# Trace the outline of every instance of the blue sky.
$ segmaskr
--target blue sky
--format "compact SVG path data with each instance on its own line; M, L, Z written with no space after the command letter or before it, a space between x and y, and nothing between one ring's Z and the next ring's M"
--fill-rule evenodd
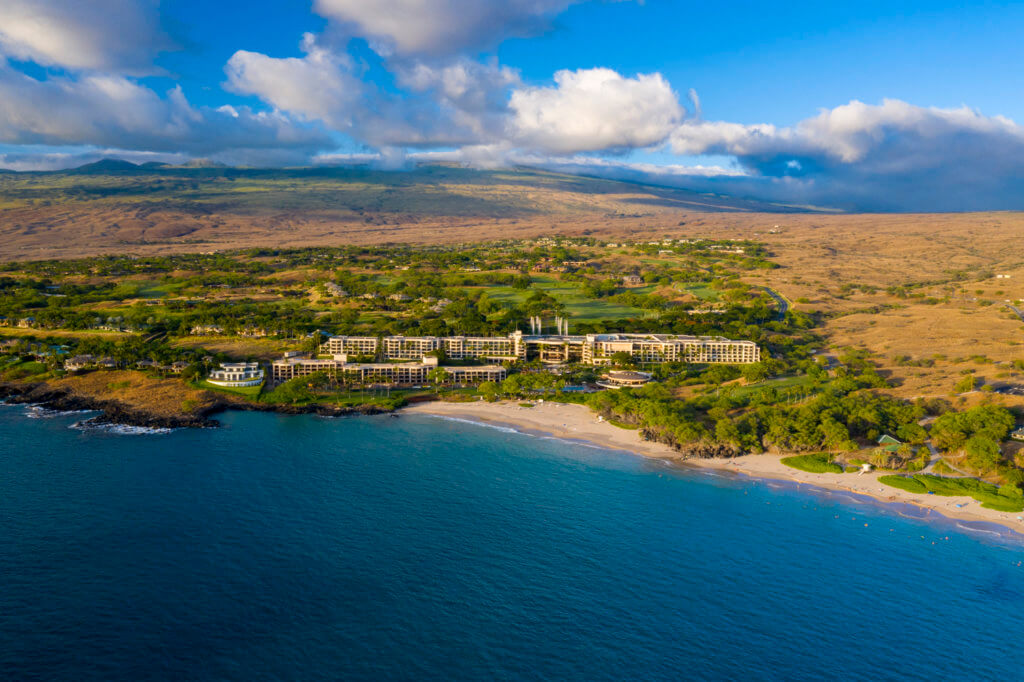
M446 160L487 168L523 164L663 182L785 201L890 210L1022 209L1024 81L1024 5L1008 3L894 2L685 3L668 0L329 0L261 2L257 0L0 0L0 166L24 170L68 167L104 156L176 162L202 156L244 166L366 162L399 169L421 161Z

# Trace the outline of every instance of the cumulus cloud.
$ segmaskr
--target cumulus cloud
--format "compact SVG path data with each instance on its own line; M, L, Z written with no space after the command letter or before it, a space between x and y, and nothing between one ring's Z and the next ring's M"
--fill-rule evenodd
M569 153L610 149L644 147L661 143L678 126L685 113L670 85L660 74L640 74L633 78L624 77L611 69L596 68L576 71L562 70L554 75L554 87L531 87L513 90L509 104L514 114L512 125L515 137L527 146L556 153Z
M303 36L302 49L306 56L299 58L275 58L255 52L238 51L229 60L225 68L228 89L237 93L256 96L279 110L291 112L311 120L320 120L339 130L350 126L354 107L361 97L364 87L362 82L353 72L353 66L349 56L320 47L311 33Z
M721 154L734 156L749 173L774 182L760 183L760 191L771 191L781 199L827 203L858 208L911 210L958 210L992 208L1020 208L1024 179L1024 128L1003 116L985 116L968 108L946 109L918 107L898 100L885 100L880 106L854 102L824 111L791 127L695 121L684 122L671 134L671 150L681 154Z
M39 81L0 63L0 142L23 145L87 145L174 153L209 154L230 150L315 149L331 143L327 134L307 126L301 126L278 114L253 112L248 109L192 107L179 87L174 88L164 97L126 77L91 73L80 78L58 77Z
M156 16L157 2L152 0L3 0L0 4L0 53L21 60L29 60L45 66L54 65L74 69L109 70L125 73L152 72L151 58L155 52L169 47L169 42L159 29Z
M482 62L462 58L437 65L417 61L407 64L398 64L395 71L398 84L413 92L428 96L428 100L436 109L440 119L447 122L447 127L462 131L460 135L468 143L477 144L496 139L503 134L508 113L508 94L511 87L520 84L520 77L516 70L498 65L496 61Z
M239 51L232 56L225 67L227 88L236 93L254 96L278 110L311 121L319 121L364 143L380 147L480 144L503 132L507 115L507 97L510 86L519 82L518 73L493 61L480 62L464 58L426 62L418 58L394 59L390 65L400 92L385 91L361 79L351 58L346 54L321 46L314 35L307 34L301 43L305 56L298 58L277 58L255 52Z
M527 35L543 29L551 18L579 0L373 0L316 0L314 8L317 13L333 21L350 34L367 38L380 54L429 55L453 55L467 49L491 47L503 37Z

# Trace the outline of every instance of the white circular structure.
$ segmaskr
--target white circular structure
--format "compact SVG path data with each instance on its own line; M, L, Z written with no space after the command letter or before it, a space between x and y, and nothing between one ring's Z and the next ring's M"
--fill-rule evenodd
M651 381L652 377L651 373L629 370L612 370L603 376L597 385L605 388L614 389L640 387Z
M264 372L256 362L251 363L221 363L220 369L212 371L207 380L211 385L235 388L257 386L264 381Z

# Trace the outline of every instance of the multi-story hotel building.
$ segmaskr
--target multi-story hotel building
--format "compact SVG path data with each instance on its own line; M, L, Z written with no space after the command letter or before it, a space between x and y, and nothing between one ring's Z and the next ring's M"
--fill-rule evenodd
M654 334L525 335L518 331L504 337L416 337L394 336L382 337L380 345L383 358L389 360L417 360L435 351L443 351L445 357L455 360L478 359L497 361L539 360L549 365L576 362L594 365L608 365L616 353L628 353L634 362L645 364L668 362L747 364L760 362L760 348L753 341L736 341L721 337ZM378 345L377 338L339 336L328 339L321 347L321 353L338 357L351 354L367 355L376 353Z
M614 354L622 352L628 353L634 361L643 364L670 362L743 364L757 363L760 359L760 348L753 341L737 341L719 337L704 337L655 334L600 334L586 336L583 344L582 361L587 364L599 365L610 364Z
M321 347L321 353L329 355L368 355L372 356L376 355L378 347L378 337L342 336L331 336Z
M342 359L321 359L293 356L274 361L271 366L272 381L276 385L296 377L308 376L321 371L339 381L362 384L375 383L398 385L422 385L428 383L430 372L438 367L436 360L429 362L368 363L349 363ZM497 365L481 366L451 366L443 367L450 377L450 382L456 384L476 384L486 381L502 382L507 376L506 368Z

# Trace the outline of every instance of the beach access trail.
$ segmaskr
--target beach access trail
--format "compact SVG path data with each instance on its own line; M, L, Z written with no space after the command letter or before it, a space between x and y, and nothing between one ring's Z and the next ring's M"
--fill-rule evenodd
M638 430L621 428L602 420L586 406L566 403L536 402L530 408L517 401L480 402L437 402L421 403L402 409L403 413L432 415L511 427L526 433L536 433L572 440L580 440L603 448L626 451L648 457L678 461L681 465L722 470L761 479L785 480L831 490L846 491L891 503L912 504L953 519L974 522L997 523L1024 535L1024 514L1005 512L985 508L971 497L951 497L912 493L882 484L876 479L889 472L847 473L837 474L805 472L782 464L780 454L750 454L734 458L686 459L667 445L642 440Z

